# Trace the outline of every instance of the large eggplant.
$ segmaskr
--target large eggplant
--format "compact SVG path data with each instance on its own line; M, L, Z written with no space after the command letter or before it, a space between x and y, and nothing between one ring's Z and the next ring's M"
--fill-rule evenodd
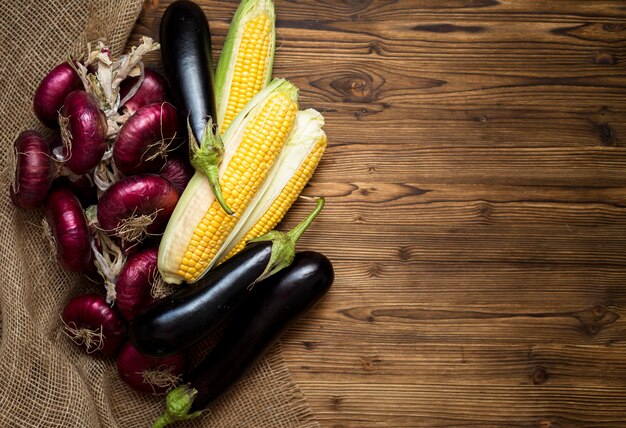
M196 343L212 331L246 295L251 285L263 274L269 263L272 252L272 242L267 241L252 243L228 261L210 271L195 285L185 287L169 296L159 300L137 315L132 321L130 328L130 337L133 344L142 354L154 357L163 357L173 355Z
M280 336L289 326L303 315L325 295L334 280L334 272L331 262L320 253L305 251L297 254L291 266L259 283L251 293L233 314L231 322L226 326L221 337L215 346L205 358L185 379L186 383L169 392L166 398L166 412L153 424L153 428L160 428L174 422L198 416L206 406L234 385Z
M187 114L190 160L195 169L206 176L217 201L227 214L232 216L233 212L224 199L218 177L218 168L224 154L224 146L220 136L213 128L216 102L214 88L214 75L211 50L211 38L208 22L201 8L196 4L187 0L177 0L168 7L163 16L160 27L160 39L162 56L165 72L177 104Z
M184 0L178 0L171 4L164 13L160 27L160 39L162 59L167 79L173 92L176 103L189 115L189 121L195 137L200 142L209 117L213 118L215 113L214 72L212 61L211 38L208 21L201 8L192 1Z
M315 208L308 217L288 233L273 231L249 243L241 252L209 272L199 281L155 302L133 318L129 329L131 342L143 354L154 357L164 357L178 353L204 338L229 316L237 306L254 287L256 283L290 265L295 256L295 243L322 209L324 205L324 198L319 198Z

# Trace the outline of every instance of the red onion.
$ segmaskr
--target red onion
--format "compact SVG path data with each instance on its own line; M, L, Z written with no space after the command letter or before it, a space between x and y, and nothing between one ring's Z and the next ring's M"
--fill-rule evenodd
M158 174L169 180L176 188L181 195L195 173L195 169L190 164L183 159L176 157L168 157L167 161Z
M167 84L164 78L158 73L149 69L144 69L144 78L139 88L135 88L139 82L140 77L133 77L127 78L120 84L120 98L123 102L122 107L122 112L132 115L143 106L150 104L163 102L168 100L168 93ZM124 100L132 93L130 92L136 89L136 91L128 100Z
M81 272L89 270L93 255L91 249L88 229L84 213L78 199L69 189L61 187L52 190L46 201L44 211L51 234L55 241L58 262L66 271Z
M148 235L159 234L163 232L178 200L179 195L175 187L167 179L155 174L140 174L125 178L113 184L100 197L97 208L97 218L100 225L104 230L114 233L124 240L133 242L141 240Z
M157 268L157 248L150 248L138 252L132 255L128 258L117 279L115 287L116 291L116 306L120 313L128 320L132 319L137 313L152 301L151 291L156 282L160 280L160 275Z
M176 109L170 104L165 102L146 105L138 110L122 127L117 136L113 151L113 158L116 166L123 174L130 175L140 173L159 171L165 163L169 146L176 136L178 129L178 119Z
M41 134L35 131L25 131L20 134L15 142L16 162L15 182L10 187L10 192L11 198L14 204L19 207L29 209L37 208L43 204L51 188L55 172L55 164L51 156L51 151L49 145Z
M94 183L93 178L89 175L71 175L67 176L61 176L54 180L54 187L65 187L72 191L78 198L83 208L86 208L97 203L97 189Z
M114 355L120 347L125 339L125 329L122 319L106 302L104 297L94 294L87 294L74 297L67 304L62 315L65 333L78 345L84 347L87 353L109 357Z
M66 98L69 93L75 90L84 89L83 84L77 72L69 63L65 62L57 66L44 77L35 92L33 105L35 114L42 123L47 126L54 129L60 127L57 120L59 111L63 105Z
M55 148L63 146L62 145L62 140L61 136L58 132L54 132L52 136L51 137L47 139L48 145L49 147L52 152Z
M160 358L148 357L139 353L133 345L129 342L122 349L117 359L117 364L118 372L123 381L135 390L143 393L162 394L179 384L186 367L187 360L184 354L176 354L170 357Z
M80 90L70 93L66 98L59 118L63 142L63 156L66 167L76 174L85 174L95 167L101 159L106 149L106 139L108 128L106 117L100 109L96 97L84 91Z

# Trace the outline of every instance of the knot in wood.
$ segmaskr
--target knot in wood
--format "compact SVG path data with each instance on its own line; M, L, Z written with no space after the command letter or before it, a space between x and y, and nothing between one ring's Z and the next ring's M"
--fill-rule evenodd
M603 29L608 32L620 32L626 29L626 25L625 25L621 23L607 23L603 25Z
M368 103L377 100L378 96L378 88L382 85L383 81L382 79L376 79L379 80L375 85L374 80L375 78L364 72L356 72L343 75L330 83L330 86L344 97L344 101L351 102Z
M548 374L546 369L542 367L538 367L536 368L535 368L531 376L532 381L534 385L540 385L545 383L548 379Z
M599 65L615 65L619 62L618 61L617 57L613 54L609 52L604 51L598 52L594 55L593 62L594 64Z

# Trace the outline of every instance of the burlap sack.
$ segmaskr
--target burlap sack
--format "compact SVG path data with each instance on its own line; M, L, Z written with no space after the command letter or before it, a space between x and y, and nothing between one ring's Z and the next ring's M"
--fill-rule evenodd
M0 309L2 330L0 348L0 427L147 427L163 410L163 398L142 395L134 392L120 380L113 361L95 359L80 352L62 332L59 314L68 298L94 287L76 275L67 274L59 268L42 233L40 211L28 212L14 208L7 192L13 175L12 146L15 138L21 130L28 128L43 130L32 113L32 97L37 84L45 73L69 55L84 51L86 42L104 36L116 54L122 50L141 8L142 0L0 0L0 86L3 92L0 103L2 153L0 160L2 183L0 191ZM277 346L253 370L239 386L212 407L210 413L201 419L179 424L183 427L303 427L318 426L298 389L291 380Z

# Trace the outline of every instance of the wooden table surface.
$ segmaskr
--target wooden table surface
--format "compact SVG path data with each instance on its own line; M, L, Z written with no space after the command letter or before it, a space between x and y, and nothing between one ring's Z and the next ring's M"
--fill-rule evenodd
M284 337L286 361L323 427L626 427L626 47L626 3L622 0L276 0L278 36L274 75L293 80L301 89L301 108L314 107L325 113L330 146L306 194L327 196L327 208L304 237L300 247L321 250L334 261L337 279L328 298ZM236 1L202 0L219 54ZM157 36L158 18L170 1L148 0L129 43L143 34ZM306 213L311 205L297 204L286 221L289 226Z

